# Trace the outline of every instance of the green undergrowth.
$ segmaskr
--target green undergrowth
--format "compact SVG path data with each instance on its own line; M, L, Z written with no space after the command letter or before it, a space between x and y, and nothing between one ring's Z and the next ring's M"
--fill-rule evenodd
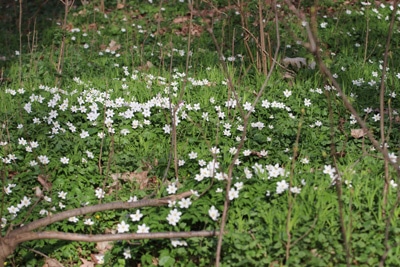
M116 210L81 216L49 225L45 230L87 234L219 230L224 203L227 174L244 131L244 114L250 111L265 78L258 70L243 42L243 30L237 27L240 18L234 10L224 10L214 22L213 31L224 55L224 63L233 80L234 92L228 85L228 80L211 36L207 31L205 18L194 16L192 21L202 31L197 37L182 33L188 22L175 24L173 19L188 17L187 3L166 0L161 13L158 2L137 5L136 1L127 1L126 7L118 9L109 2L103 15L95 4L71 8L66 29L56 25L48 25L36 34L41 37L33 50L26 45L17 57L18 41L7 39L15 48L7 52L2 71L7 80L2 81L0 95L0 142L2 201L2 236L12 226L22 225L58 212L99 203L161 197L192 190L195 195L164 207L148 207L135 210ZM336 185L339 173L342 188L343 220L352 266L377 266L388 247L386 266L399 266L399 232L396 171L388 169L389 186L386 203L383 197L385 171L382 157L360 131L359 125L345 108L337 92L318 70L278 64L248 119L246 139L233 168L226 231L222 248L222 266L345 266L346 256L339 214L339 203ZM337 5L318 20L318 27L324 59L350 101L379 140L379 91L389 6L355 6ZM66 266L80 266L87 261L106 266L210 266L214 265L217 237L175 240L141 240L119 241L105 247L99 243L41 240L26 242L7 260L7 266L42 266L46 259L43 255L56 259ZM394 31L386 83L384 128L391 160L397 161L399 133L398 101L399 67L395 58L399 32ZM312 57L292 35L304 35L301 23L287 14L290 25L280 22L282 37L279 58L305 57L310 64ZM256 16L251 14L249 30L256 34ZM198 9L211 8L203 3L194 5ZM255 54L256 45L250 41L250 51ZM267 20L266 27L274 29L273 21ZM247 7L254 15L255 2ZM392 220L387 222L387 215L393 210ZM365 27L372 29L367 39ZM65 52L60 62L61 45ZM265 9L267 19L271 10ZM276 38L270 33L273 44Z

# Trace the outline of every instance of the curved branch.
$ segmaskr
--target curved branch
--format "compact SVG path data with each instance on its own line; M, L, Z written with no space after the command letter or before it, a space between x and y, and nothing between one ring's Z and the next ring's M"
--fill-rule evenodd
M17 235L24 234L31 231L38 229L38 228L47 226L53 223L67 219L74 216L79 216L83 215L97 212L102 211L124 209L129 209L143 207L157 206L161 206L168 205L169 201L174 201L192 195L192 192L188 191L177 195L170 195L170 196L158 199L145 199L134 202L114 202L83 207L70 210L58 213L32 222L17 229L12 230L9 234L12 235Z
M114 234L102 234L96 235L82 234L68 233L53 231L22 233L15 235L10 236L9 238L15 238L18 243L35 240L49 239L66 240L70 241L91 242L113 241L122 240L130 240L147 239L180 238L203 237L208 237L217 236L219 233L219 231L201 231L179 232L166 232L144 233L136 233Z
M343 91L341 86L333 76L331 72L325 64L318 49L312 49L313 45L312 44L311 48L307 47L314 56L321 72L332 84L339 94L343 102L344 107L354 116L357 122L366 133L366 135L371 142L375 149L381 153L385 159L385 160L389 162L396 171L399 178L400 176L400 169L399 164L395 161L390 160L388 153L388 151L384 149L383 144L381 145L375 138L373 134L368 127L367 123L360 117L358 113L348 99L346 95ZM290 9L301 19L305 18L304 14L297 9L289 0L285 0ZM310 27L306 27L306 29L310 43L317 44L318 40L317 36L313 33Z

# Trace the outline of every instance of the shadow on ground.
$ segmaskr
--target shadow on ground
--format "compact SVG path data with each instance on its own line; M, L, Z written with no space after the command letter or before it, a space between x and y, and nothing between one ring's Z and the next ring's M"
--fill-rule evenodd
M20 13L22 14L21 29L22 53L29 53L33 47L33 43L39 43L42 39L52 37L46 35L47 30L55 25L62 18L64 10L64 6L61 1L55 0L25 0L19 1L13 0L1 0L0 5L0 82L6 82L12 80L12 77L9 77L8 68L13 61L17 60L16 51L20 51L20 46L19 21ZM22 3L21 8L20 7L20 1Z

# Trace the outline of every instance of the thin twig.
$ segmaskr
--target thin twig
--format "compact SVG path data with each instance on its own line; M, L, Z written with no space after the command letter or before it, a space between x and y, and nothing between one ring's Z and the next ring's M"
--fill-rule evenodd
M396 18L397 8L398 8L397 4L398 0L394 1L392 15L389 27L386 43L384 56L382 73L381 77L380 86L380 96L379 100L380 104L380 140L383 151L388 152L386 143L387 141L385 135L385 119L384 121L385 113L385 104L384 100L385 96L386 86L385 87L388 60L391 38L393 31L394 23ZM390 184L389 173L389 163L390 159L385 157L384 160L384 166L385 176L383 194L383 201L382 205L383 205L382 211L385 216L388 194Z
M22 79L22 19L23 13L22 15L23 5L23 0L20 0L19 3L19 19L18 23L19 35L19 82L21 85Z
M225 190L225 196L224 207L223 212L221 217L220 230L216 252L216 257L215 266L217 267L220 265L221 251L225 225L226 223L230 200L229 199L229 192L231 187L233 170L235 163L239 156L242 147L243 147L245 139L247 132L247 126L249 118L254 108L258 102L264 92L266 87L269 82L277 61L280 46L279 23L278 17L275 11L275 23L276 29L277 43L275 52L273 62L264 82L261 87L255 99L252 104L250 111L245 114L241 106L237 105L243 119L243 127L244 129L242 133L241 140L237 147L237 151L232 160L229 166L228 171L228 175L227 182ZM237 93L236 93L232 78L229 74L228 69L225 62L221 60L221 62L224 72L227 77L228 81L228 85L232 92L237 102L240 103ZM222 60L223 55L219 45L212 30L211 25L208 29L218 53L218 55Z
M298 124L298 128L294 147L293 148L293 152L289 178L288 199L288 209L286 223L286 233L287 237L286 248L286 262L288 262L290 254L291 244L291 226L290 228L292 212L295 198L293 196L292 191L294 171L299 148L299 143L301 130L303 122L305 110L303 108L300 120Z

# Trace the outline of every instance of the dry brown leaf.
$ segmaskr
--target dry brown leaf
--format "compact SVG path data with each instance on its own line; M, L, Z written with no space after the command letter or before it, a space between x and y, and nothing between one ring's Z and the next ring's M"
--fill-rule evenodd
M152 262L154 266L158 266L159 262L159 259L158 258L154 258L153 256L152 261Z
M115 51L121 48L121 45L116 43L118 42L115 41L115 40L111 40L108 46L108 49L111 51Z
M176 30L173 32L177 35L186 36L189 34L189 30L192 36L200 37L204 30L203 29L200 25L194 24L193 23L192 27L190 31L190 25L186 24L183 24L180 30Z
M38 181L46 191L50 191L52 186L52 185L48 180L49 176L48 175L44 175L40 174L37 179Z
M126 6L122 3L118 3L117 5L117 9L122 9Z
M148 61L143 65L138 67L138 70L142 71L146 71L150 69L154 66L150 61Z
M44 267L64 267L60 262L55 259L50 258L46 258L46 260L43 266Z
M70 32L74 27L73 24L70 23L65 26L65 30Z
M97 24L96 23L92 23L88 25L88 29L91 30L97 30Z
M99 253L104 254L108 251L112 249L113 245L112 246L112 242L105 241L103 242L97 242L96 245L96 249L97 249Z
M351 129L351 135L352 137L357 139L361 138L367 134L367 132L362 129Z
M285 72L283 76L283 78L288 79L294 79L295 77L292 73L288 72Z
M137 172L136 171L134 172L116 173L112 174L111 175L112 180L114 181L113 183L114 187L118 181L118 180L122 180L126 182L135 182L139 184L139 188L142 189L146 188L148 184L149 180L148 176L147 176L149 171L145 171Z
M83 258L80 258L83 263L83 264L80 265L80 267L92 267L96 266L94 264L94 262L89 261Z
M188 16L184 16L182 17L178 17L173 20L174 25L175 24L179 24L185 22L189 20L189 17Z
M35 191L35 196L40 198L44 196L42 191L39 186L37 186L33 188Z
M87 10L85 9L81 10L78 12L79 15L84 16L87 14Z
M139 173L137 173L135 172L131 174L131 176L139 185L139 189L145 189L147 186L149 180L147 176L148 172L149 171L143 171Z

